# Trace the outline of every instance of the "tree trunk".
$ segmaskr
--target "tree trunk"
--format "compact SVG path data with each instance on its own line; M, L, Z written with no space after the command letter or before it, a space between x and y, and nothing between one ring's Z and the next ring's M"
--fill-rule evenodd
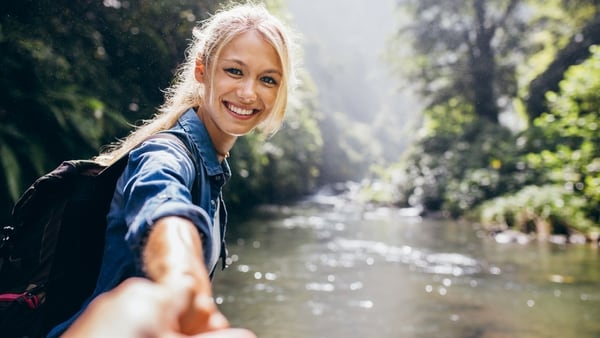
M508 3L501 18L492 23L487 16L486 0L473 0L473 5L475 13L475 38L473 42L469 44L470 52L470 69L473 93L472 99L475 112L478 116L494 123L499 123L499 108L497 102L497 95L496 84L497 71L494 48L492 46L492 41L498 28L506 24L506 21L518 3L518 0L513 0Z
M491 42L494 32L481 26L482 29L478 29L475 46L475 50L471 54L471 69L473 96L473 103L476 115L480 117L488 120L494 123L498 123L498 117L499 111L496 100L496 96L494 88L496 77L496 67L494 57L494 53L491 46Z

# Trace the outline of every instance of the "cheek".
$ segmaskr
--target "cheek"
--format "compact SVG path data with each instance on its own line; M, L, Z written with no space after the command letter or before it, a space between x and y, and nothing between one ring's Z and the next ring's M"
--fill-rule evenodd
M235 90L236 81L230 77L223 74L217 73L214 78L214 81L212 81L212 89L216 96L222 96L223 94L231 92Z
M278 94L278 90L269 88L267 91L266 89L262 95L262 98L264 103L267 108L271 109L275 103Z

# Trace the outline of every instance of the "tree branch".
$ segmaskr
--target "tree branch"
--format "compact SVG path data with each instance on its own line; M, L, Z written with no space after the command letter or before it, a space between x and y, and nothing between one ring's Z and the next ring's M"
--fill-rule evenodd
M530 121L532 121L543 113L547 111L547 104L545 96L548 91L557 91L566 71L570 66L579 64L585 60L590 56L589 46L600 43L600 13L582 29L580 33L574 35L566 46L558 52L553 62L548 66L546 70L534 79L529 86L529 94L526 98L526 106Z

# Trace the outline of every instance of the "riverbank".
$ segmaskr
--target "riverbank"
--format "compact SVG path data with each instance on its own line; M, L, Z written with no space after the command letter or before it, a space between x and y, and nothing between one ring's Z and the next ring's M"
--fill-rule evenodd
M532 207L531 203L525 203L518 205L497 200L487 202L473 212L460 216L463 221L479 223L498 244L513 243L526 244L533 241L540 241L563 245L572 244L576 245L589 244L596 247L600 245L600 230L597 226L586 223L576 228L563 225L557 226L552 223L559 219L550 209L558 209L552 203L543 199L537 199L539 205ZM352 203L357 207L367 211L385 207L394 207L397 211L394 217L423 217L433 219L457 220L446 212L437 210L427 210L423 205L411 206L399 205L396 188L386 182L366 180L362 182L346 182L327 185L311 198L318 203L327 204L333 207L340 204ZM516 224L510 227L510 223ZM583 233L582 229L588 230ZM517 217L512 215L522 215Z

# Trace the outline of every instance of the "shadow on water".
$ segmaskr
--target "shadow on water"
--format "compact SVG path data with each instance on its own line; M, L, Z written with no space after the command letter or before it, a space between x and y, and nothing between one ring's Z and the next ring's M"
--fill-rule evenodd
M489 338L512 337L600 337L600 261L598 249L587 245L562 246L548 243L498 244L474 225L442 220L433 220L407 215L405 210L382 208L369 210L333 196L317 197L292 206L264 208L254 216L231 224L228 238L231 267L217 274L214 283L216 300L233 325L250 328L261 338L336 337L482 337Z

